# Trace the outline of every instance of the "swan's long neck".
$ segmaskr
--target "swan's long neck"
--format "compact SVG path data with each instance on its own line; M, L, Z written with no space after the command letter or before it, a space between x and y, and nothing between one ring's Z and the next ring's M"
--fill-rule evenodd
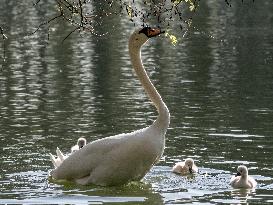
M248 174L242 174L241 177L242 180L247 181L248 178Z
M129 44L129 52L131 59L132 65L141 83L149 97L156 107L159 115L155 123L159 125L160 128L166 131L169 125L170 119L170 115L167 107L163 101L160 95L150 80L143 66L141 59L141 47L135 47Z
M241 179L240 180L244 182L247 182L248 180L248 176L242 175L241 174Z

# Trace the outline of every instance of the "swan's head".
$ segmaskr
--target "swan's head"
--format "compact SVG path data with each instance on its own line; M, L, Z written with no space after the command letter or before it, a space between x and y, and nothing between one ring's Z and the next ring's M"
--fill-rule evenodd
M86 145L86 139L81 137L81 138L78 139L77 144L79 146L79 150L80 149L84 146Z
M162 29L158 28L144 27L145 28L138 29L134 31L130 37L129 42L129 44L134 46L135 47L139 47L145 43L149 38L154 37L162 33L164 33L165 32L160 30Z
M185 161L185 165L189 170L190 173L193 173L192 166L193 168L194 162L192 158L187 158Z
M240 165L239 167L238 165L237 172L236 176L247 176L248 174L248 170L246 166L242 165Z

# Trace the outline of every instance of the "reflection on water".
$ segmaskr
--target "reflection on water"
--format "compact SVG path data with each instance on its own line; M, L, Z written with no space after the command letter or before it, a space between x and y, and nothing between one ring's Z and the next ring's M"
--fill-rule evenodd
M5 43L6 49L6 58L0 69L0 151L1 155L0 168L0 202L8 204L17 203L61 203L124 203L128 204L203 203L211 204L220 203L235 204L256 202L269 203L273 201L273 177L272 173L273 125L272 117L273 111L273 75L272 66L273 62L272 31L272 5L269 0L253 4L234 2L232 8L226 7L222 2L204 1L193 19L194 27L184 39L177 33L179 44L175 47L162 37L153 40L142 50L143 60L148 72L169 108L171 115L171 123L167 135L164 157L158 165L151 170L142 182L121 187L104 188L100 187L79 187L72 184L55 184L47 181L48 170L53 168L47 153L53 153L58 146L67 153L79 137L85 137L90 141L111 135L134 130L149 125L156 117L156 111L147 98L139 82L132 71L128 55L127 38L134 26L119 17L104 19L104 25L95 29L105 34L111 24L111 33L102 37L87 35L81 36L76 33L62 43L62 39L71 31L71 26L58 22L50 27L50 39L47 35L47 26L32 35L27 35L36 29L40 22L54 15L53 3L40 2L40 7L29 6L33 1L0 1L0 19L8 37ZM245 164L250 170L252 175L258 182L258 188L253 192L244 192L231 189L228 182L239 164ZM192 177L179 176L170 172L172 166L187 157L192 157L201 168L199 173ZM4 44L0 39L0 49ZM4 53L1 48L0 57Z

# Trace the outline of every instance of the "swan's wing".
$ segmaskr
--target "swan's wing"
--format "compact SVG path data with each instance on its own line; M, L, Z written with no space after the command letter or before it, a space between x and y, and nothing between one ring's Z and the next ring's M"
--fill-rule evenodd
M52 177L56 179L78 179L86 176L90 174L95 167L104 162L107 154L117 147L122 145L125 138L119 138L116 136L105 138L94 141L88 144L81 149L76 152L74 152L64 160L62 164L51 172Z
M248 181L251 185L251 188L253 188L257 186L257 183L254 178L250 177L248 177Z
M60 166L51 172L52 177L55 179L65 179L69 180L82 178L92 174L92 176L96 175L113 177L113 175L126 175L128 179L129 176L141 178L151 167L155 162L162 149L154 145L156 143L152 140L149 140L149 135L153 133L147 132L143 133L144 129L132 133L122 134L105 138L91 142L76 152L72 153Z
M235 187L238 182L240 178L240 176L232 176L231 180L230 181L231 186L234 187Z

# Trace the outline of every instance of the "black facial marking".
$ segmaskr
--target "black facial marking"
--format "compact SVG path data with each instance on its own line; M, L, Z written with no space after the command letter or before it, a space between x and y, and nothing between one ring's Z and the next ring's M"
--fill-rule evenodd
M150 27L145 27L139 31L139 35L140 33L144 33L148 38L149 36L149 30L152 28Z
M142 28L139 32L139 34L142 33L144 34L149 38L156 36L162 33L164 33L164 31L161 31L160 28L154 28L154 29L150 27L146 27Z
M238 172L237 171L236 176L241 176L241 174L242 173Z
M189 167L189 171L192 175L193 172L192 167Z

